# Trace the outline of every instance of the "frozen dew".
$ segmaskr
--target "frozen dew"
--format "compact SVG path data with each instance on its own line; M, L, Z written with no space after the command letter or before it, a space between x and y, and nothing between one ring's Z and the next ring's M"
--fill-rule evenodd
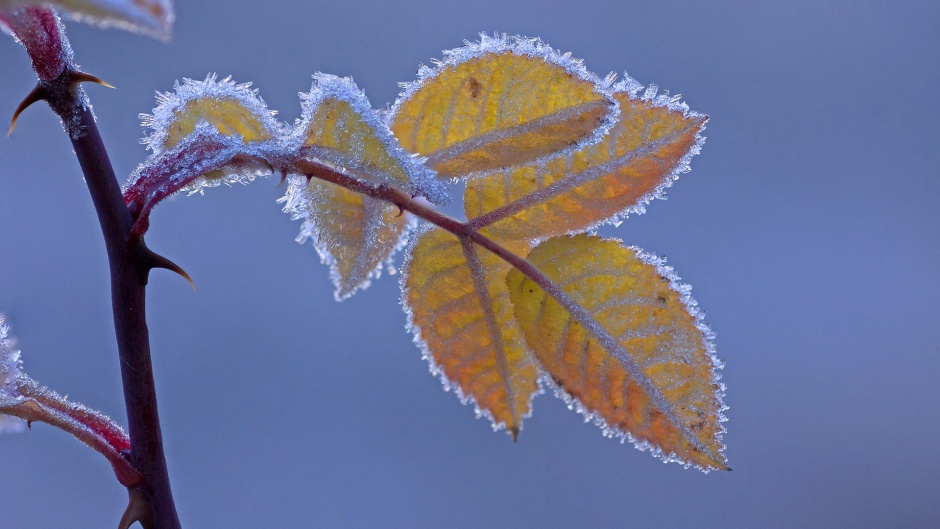
M170 148L181 139L173 136L186 121L192 121L191 129L201 120L210 121L222 133L240 133L246 141L254 141L256 137L248 138L247 133L266 139L276 138L282 134L283 127L275 118L275 112L268 109L266 103L258 94L258 89L251 89L251 83L237 83L228 77L218 81L216 74L210 74L202 81L185 78L182 83L176 82L172 92L157 93L157 105L152 114L140 114L142 126L152 131L140 141L157 155Z
M9 327L5 324L4 316L0 313L0 433L15 433L23 430L25 422L19 418L3 415L1 410L20 404L24 399L20 392L19 386L24 376L22 370L22 363L20 357L20 351L15 348L15 340L9 336Z

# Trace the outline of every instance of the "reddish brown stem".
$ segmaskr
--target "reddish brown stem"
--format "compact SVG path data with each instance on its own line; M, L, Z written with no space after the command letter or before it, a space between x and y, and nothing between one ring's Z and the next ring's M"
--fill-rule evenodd
M81 136L72 142L95 206L105 241L110 266L113 314L120 358L131 446L131 461L140 472L144 479L139 489L153 508L153 529L180 529L180 524L173 500L164 454L150 352L149 337L145 314L145 289L152 260L143 240L131 235L132 217L124 203L120 188L91 112L85 109L80 116Z
M315 178L338 185L352 191L389 202L394 205L453 234L459 238L470 240L486 249L516 268L524 275L547 292L556 292L556 288L551 280L525 259L512 252L493 240L472 228L469 224L442 213L420 201L416 201L400 190L386 185L373 186L336 170L326 165L310 161L304 161L295 165L295 169L309 178Z

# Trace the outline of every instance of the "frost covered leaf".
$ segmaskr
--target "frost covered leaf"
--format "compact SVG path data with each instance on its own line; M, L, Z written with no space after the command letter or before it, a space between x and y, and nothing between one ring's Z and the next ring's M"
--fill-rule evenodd
M415 340L423 349L434 371L441 374L447 388L456 384L461 400L473 399L479 412L491 418L495 428L505 426L515 438L522 426L522 419L530 414L532 397L538 390L538 368L527 349L524 339L514 317L505 279L510 266L488 252L478 252L474 245L436 227L422 235L411 251L403 279L403 302ZM515 248L523 253L526 247Z
M302 117L295 127L292 142L298 146L302 155L328 164L362 181L377 184L386 184L416 195L424 196L434 203L442 203L448 199L446 189L418 159L404 151L364 94L351 79L317 72L311 92L302 95Z
M228 77L219 82L214 74L209 74L203 82L185 78L182 84L176 82L173 92L159 93L157 97L158 104L152 115L142 114L143 125L154 130L145 140L146 144L157 154L173 147L194 131L199 122L206 121L223 135L228 136L239 135L245 144L272 139L277 135L278 127L273 115L255 89L250 89L251 83L237 84Z
M534 354L556 384L600 423L609 435L621 435L665 458L696 466L704 470L727 468L720 437L723 432L721 390L710 332L702 322L686 288L661 261L618 242L585 235L548 239L533 250L527 260L555 283L557 290L550 295L515 269L509 272L507 281L516 317Z
M141 482L141 475L124 457L122 452L130 449L130 442L124 431L107 416L71 401L53 391L39 385L23 372L19 351L15 348L2 314L0 314L0 432L22 431L23 422L44 422L70 433L80 441L104 455L110 462L118 480L129 488Z
M433 69L423 66L419 69L417 82L404 86L404 91L390 111L389 121L393 131L407 150L428 157L428 164L442 176L461 177L473 172L517 165L564 152L599 140L612 123L616 112L616 103L609 97L607 85L585 69L579 60L558 52L540 41L515 37L491 37L482 34L480 41L445 53L444 60Z
M446 192L442 184L412 156L402 150L361 90L350 79L317 73L310 93L302 94L302 117L295 126L291 142L301 157L329 165L363 182L374 185L387 185L440 202L446 200ZM337 301L344 299L365 286L381 272L382 264L389 261L394 252L404 245L411 222L399 209L385 202L353 192L331 183L294 175L282 203L292 218L304 220L298 242L312 240L323 260L329 264Z
M352 192L334 184L292 175L286 196L282 200L285 212L291 213L292 218L305 220L296 241L302 243L311 240L321 257L331 267L331 278L336 288L334 295L338 302L351 296L356 290L367 287L372 279L380 274L383 263L388 262L395 251L404 245L411 220L409 216L400 214L398 208L381 201Z
M255 89L250 89L251 83L237 84L229 77L218 81L214 74L209 74L203 82L185 79L182 84L176 83L173 92L157 93L158 104L152 115L140 114L143 126L152 129L152 133L143 140L154 153L148 163L163 154L175 150L179 152L179 157L208 148L201 141L216 135L214 143L234 143L230 158L242 155L241 161L263 159L276 150L280 126ZM239 163L231 166L210 170L196 174L191 171L176 176L177 181L185 178L189 184L182 189L191 193L224 183L246 183L259 176L271 175L270 167L262 163ZM132 178L129 187L134 185L143 171L152 169L145 163Z
M169 40L172 33L172 25L174 17L172 0L0 0L0 10L9 10L24 6L47 6L67 13L74 19L107 27L116 27L129 31L141 33L163 40Z
M603 140L564 157L473 178L468 183L465 195L465 211L472 227L482 228L501 239L535 239L581 231L634 211L642 212L646 203L659 196L682 172L687 171L690 158L699 151L703 138L700 134L708 117L689 111L688 107L667 95L655 97L655 86L642 97L635 95L640 86L629 77L615 88L614 96L620 105L620 113L615 125Z

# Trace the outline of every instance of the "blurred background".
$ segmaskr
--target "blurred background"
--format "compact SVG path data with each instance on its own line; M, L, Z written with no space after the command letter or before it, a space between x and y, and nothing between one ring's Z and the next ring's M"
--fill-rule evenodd
M152 274L148 311L168 462L181 518L186 528L337 527L769 527L940 527L940 278L940 180L936 175L940 109L932 92L940 83L940 5L935 2L726 2L720 3L518 1L305 2L284 0L211 2L178 0L174 41L169 45L124 32L67 22L78 64L119 88L87 87L117 174L126 176L146 157L138 115L154 108L154 91L170 90L177 78L203 78L209 71L252 82L283 121L293 122L315 70L353 77L377 108L395 100L399 82L412 80L418 66L484 31L536 36L579 57L599 76L614 70L683 95L692 109L711 115L705 148L663 200L605 234L665 256L693 290L715 332L728 390L727 454L734 472L704 475L613 442L550 394L541 396L516 445L440 388L404 328L397 277L386 277L340 305L314 249L292 241L299 227L274 202L284 191L273 179L171 200L156 209L147 239L151 247L182 265L194 277L198 292L167 271ZM23 114L12 137L0 139L0 305L20 342L28 372L40 382L126 423L110 312L106 256L93 209L69 143L52 113L38 105ZM103 458L51 427L37 424L29 433L0 437L0 528L115 527L127 499ZM6 37L0 44L0 123L35 83L25 52Z

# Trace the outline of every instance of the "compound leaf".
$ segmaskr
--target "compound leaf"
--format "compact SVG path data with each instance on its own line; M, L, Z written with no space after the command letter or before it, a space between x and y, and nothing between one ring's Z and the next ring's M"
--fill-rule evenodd
M522 419L530 414L532 397L538 390L538 369L528 350L514 316L505 279L510 266L488 252L478 252L474 245L438 228L434 228L419 237L410 253L403 282L403 304L409 315L409 325L435 372L441 373L446 387L455 384L462 400L473 399L479 412L492 418L495 429L504 425L515 438L522 426ZM522 254L527 248L519 247Z
M434 69L422 65L416 82L404 86L404 91L390 111L389 120L391 128L406 150L428 157L429 166L445 177L463 177L469 173L517 165L565 152L600 139L613 122L617 104L608 96L609 86L582 67L581 61L559 53L540 41L506 36L494 38L482 34L480 42L446 52L444 60Z
M707 120L706 116L689 111L688 107L667 95L655 97L655 86L642 97L635 95L640 85L628 77L615 87L614 98L620 103L620 114L610 133L599 142L563 157L472 178L468 183L465 195L465 212L474 228L487 228L488 233L503 239L536 239L582 231L634 211L642 212L646 203L658 196L683 172L687 171L689 159L698 152L704 139L700 134Z
M727 469L721 441L722 401L710 331L703 325L687 290L661 261L614 241L586 235L553 238L541 243L526 259L553 282L549 293L515 269L509 272L507 281L516 317L535 356L557 385L603 426L606 434L625 436L643 449L649 448L667 460L675 460L704 469Z

